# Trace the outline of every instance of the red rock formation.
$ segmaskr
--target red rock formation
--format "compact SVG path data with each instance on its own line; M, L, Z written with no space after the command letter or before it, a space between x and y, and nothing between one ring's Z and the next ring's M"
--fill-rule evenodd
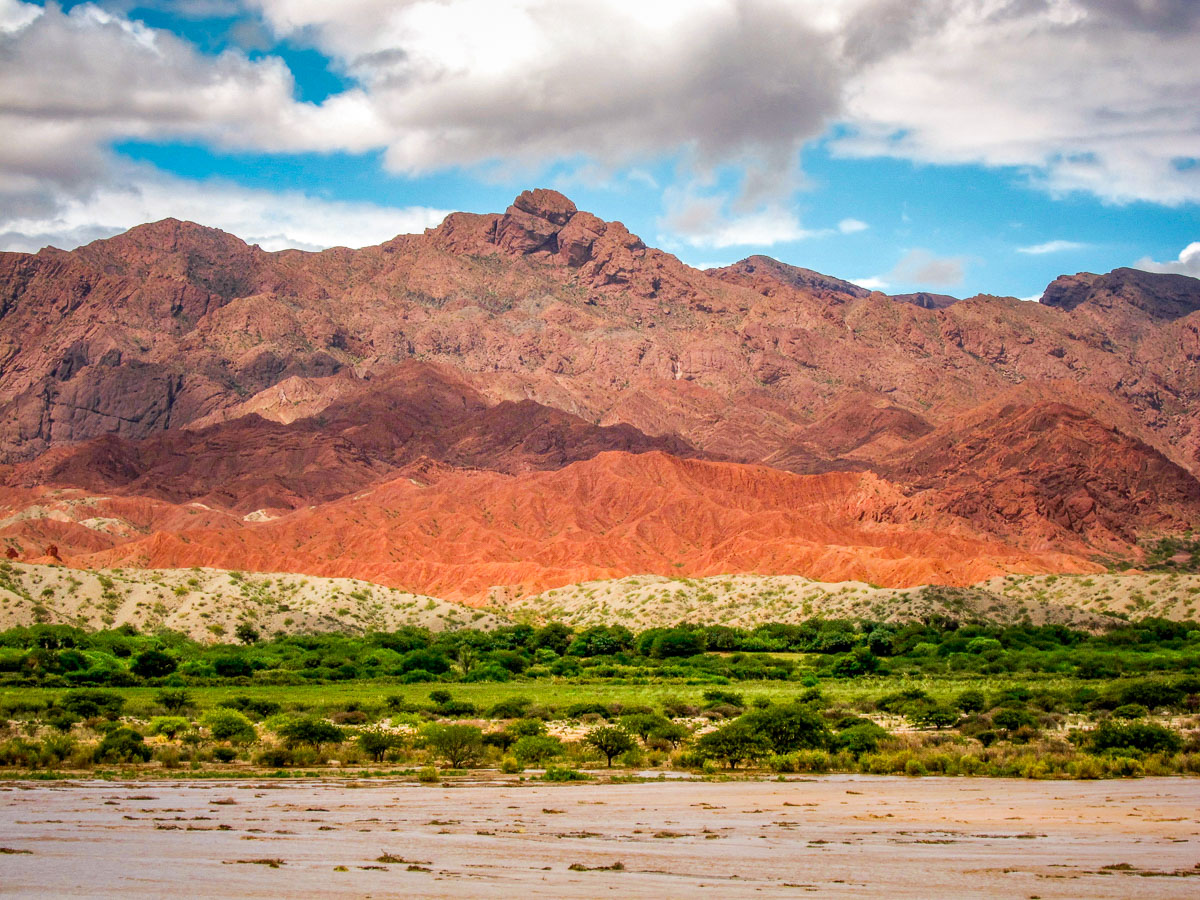
M1200 280L1130 271L1059 278L1038 305L1002 297L887 296L760 256L708 273L696 270L550 190L525 191L502 215L453 214L438 228L359 250L267 253L219 231L168 219L68 253L0 254L0 462L0 533L59 545L67 558L215 561L269 569L270 538L295 566L345 566L410 587L476 596L484 583L540 585L582 573L679 570L698 573L743 569L868 576L883 584L928 577L955 582L1006 567L1078 565L1087 554L1127 549L1140 536L1194 525L1200 453ZM837 508L812 507L808 514L839 523L822 538L772 509L749 515L708 480L678 496L658 490L679 471L610 452L721 459L821 475L851 492L866 484L888 501L868 504L856 526ZM474 501L493 494L521 507L520 491L550 491L557 468L615 484L545 508L578 535L578 547L538 516L489 533ZM595 525L615 490L657 497L665 512L630 515L648 545L623 543ZM426 531L461 516L478 555L390 531L396 509ZM753 494L782 474L752 464L723 470ZM713 526L687 546L674 540L687 516ZM419 551L401 566L386 542L402 537ZM395 498L387 514L360 498ZM429 488L410 496L404 471Z
M453 470L427 464L368 491L262 523L229 528L161 532L99 552L73 557L75 564L166 567L204 565L253 570L287 570L362 578L457 599L481 602L493 584L533 591L582 580L643 572L697 576L743 571L772 574L801 572L825 580L857 579L892 586L937 582L964 584L1005 572L1090 571L1096 567L1083 558L1050 551L1028 552L992 539L949 515L927 520L935 527L917 531L907 523L914 504L892 485L864 472L801 476L757 466L682 460L654 452L644 454L606 453L559 470L513 476L494 472Z

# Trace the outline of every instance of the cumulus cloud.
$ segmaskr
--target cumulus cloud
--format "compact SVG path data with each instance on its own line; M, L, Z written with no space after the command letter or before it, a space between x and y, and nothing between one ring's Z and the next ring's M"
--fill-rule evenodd
M798 150L839 122L850 128L832 144L840 153L1016 168L1048 191L1088 191L1103 198L1176 204L1200 200L1200 68L1194 51L1200 38L1200 5L1192 0L745 0L346 0L242 0L246 29L318 48L353 86L317 104L297 102L292 75L280 57L203 53L183 39L138 23L119 12L148 4L123 0L61 8L0 0L0 209L24 216L48 216L63 202L81 202L113 180L112 143L124 139L193 140L220 148L272 152L380 151L389 170L411 176L457 166L542 171L553 162L621 168L673 156L697 185L725 166L742 172L740 190L718 222L680 235L698 246L730 246L764 236L767 244L811 235L788 209L801 180ZM224 16L239 8L238 0L146 0L189 16Z
M748 191L767 191L787 182L799 146L822 132L839 107L842 81L836 24L814 13L821 5L813 0L658 0L654 3L586 0L453 0L410 2L361 0L328 5L299 0L257 0L264 17L280 36L302 35L338 61L362 86L386 130L386 164L405 174L496 160L536 163L584 154L616 163L686 150L700 168L734 160L749 166Z
M1087 247L1085 243L1061 239L1057 239L1039 244L1017 248L1017 252L1029 255L1042 255L1080 249Z
M124 231L131 226L168 217L187 219L222 229L271 251L289 248L313 250L336 246L360 247L380 243L402 233L413 233L439 224L448 211L419 207L391 208L370 204L329 201L298 193L252 190L222 181L195 181L165 176L148 167L132 166L126 168L108 185L83 198L64 201L52 214L6 218L0 225L0 249L32 252L49 245L67 249Z
M854 74L848 89L846 115L857 131L839 143L841 152L865 156L886 155L933 163L974 163L1023 169L1033 182L1053 192L1084 191L1112 201L1148 200L1168 205L1200 200L1200 168L1186 164L1196 156L1200 135L1200 70L1195 51L1200 35L1200 3L1183 0L945 0L940 25L910 36L909 46Z
M1191 243L1182 250L1176 260L1158 262L1146 257L1134 264L1136 268L1151 272L1180 274L1200 278L1200 241Z

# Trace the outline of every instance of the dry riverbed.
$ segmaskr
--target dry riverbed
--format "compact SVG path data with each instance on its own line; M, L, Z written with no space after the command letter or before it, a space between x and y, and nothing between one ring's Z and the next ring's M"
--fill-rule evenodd
M222 897L560 897L791 896L810 891L833 897L1193 898L1200 892L1200 779L1164 778L1114 782L1040 782L1015 780L830 776L777 782L586 784L417 785L392 781L322 782L120 782L0 783L0 894L22 896Z

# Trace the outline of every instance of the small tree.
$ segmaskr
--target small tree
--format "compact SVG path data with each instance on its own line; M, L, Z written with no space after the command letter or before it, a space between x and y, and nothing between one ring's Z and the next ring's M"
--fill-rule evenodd
M658 728L670 722L664 716L654 713L635 713L621 717L620 723L624 728L644 741Z
M464 768L478 761L483 752L484 743L482 730L475 726L460 724L429 724L422 730L426 745L452 768Z
M242 622L237 625L234 633L237 639L242 643L248 645L255 643L260 639L260 631L252 624L248 622Z
M341 743L346 737L342 729L323 719L313 716L306 716L288 721L278 728L277 733L291 746L298 744L308 744L316 748L326 743Z
M669 720L665 720L653 728L649 735L650 740L666 741L672 748L676 748L689 737L691 732L686 726Z
M809 706L797 703L788 705L778 705L751 712L739 719L737 724L744 724L748 730L765 738L774 752L784 754L798 750L825 747L829 740L829 730L823 718Z
M921 727L932 727L938 730L955 725L959 720L960 716L957 710L949 706L943 705L934 705L918 711L911 716L913 723Z
M397 734L381 728L372 728L360 732L357 739L360 748L376 762L381 762L388 750L392 749L402 744L402 738Z
M697 749L706 756L726 762L730 769L735 769L742 760L757 760L768 754L772 748L772 743L766 735L755 730L746 720L742 719L727 724L716 730L702 735L697 744Z
M601 726L593 729L585 735L583 742L598 751L606 757L607 765L611 769L613 760L616 756L636 748L636 743L634 739L625 729L618 726Z

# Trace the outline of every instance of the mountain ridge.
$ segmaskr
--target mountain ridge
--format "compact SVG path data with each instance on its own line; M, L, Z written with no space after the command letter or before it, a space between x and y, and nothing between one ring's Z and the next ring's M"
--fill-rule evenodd
M501 214L452 213L438 227L365 248L269 252L195 223L165 219L77 249L0 256L0 540L34 559L52 542L66 559L101 564L215 564L275 571L266 536L276 534L279 554L314 572L374 579L382 570L394 586L476 601L494 586L539 591L569 578L619 578L651 563L697 576L767 568L776 573L967 583L1017 569L1093 571L1095 556L1129 554L1145 537L1189 529L1200 516L1200 280L1127 270L1060 277L1037 304L991 296L887 295L762 256L702 272L647 244L618 222L604 222L552 190L525 191ZM374 506L382 487L410 482L422 467L440 484L512 504L577 467L729 532L724 544L710 532L678 560L643 556L584 526L573 543L557 543L540 513L525 521L543 543L484 527L477 508L448 496L441 514L470 522L482 559L453 565L428 546L410 567L383 565L388 518ZM856 525L823 545L807 532L782 530L809 549L770 549L778 511L742 515L726 491L716 505L657 470L636 463L665 456L680 465L731 466L751 492L775 477L873 479L889 502L868 512L897 530L882 547ZM650 517L637 525L668 548L679 523ZM423 500L392 491L405 516L438 516ZM844 522L843 501L831 495L816 516ZM961 541L976 541L986 565L973 565ZM511 559L493 558L504 542L524 548ZM222 546L254 548L225 560ZM564 500L556 515L577 514Z

